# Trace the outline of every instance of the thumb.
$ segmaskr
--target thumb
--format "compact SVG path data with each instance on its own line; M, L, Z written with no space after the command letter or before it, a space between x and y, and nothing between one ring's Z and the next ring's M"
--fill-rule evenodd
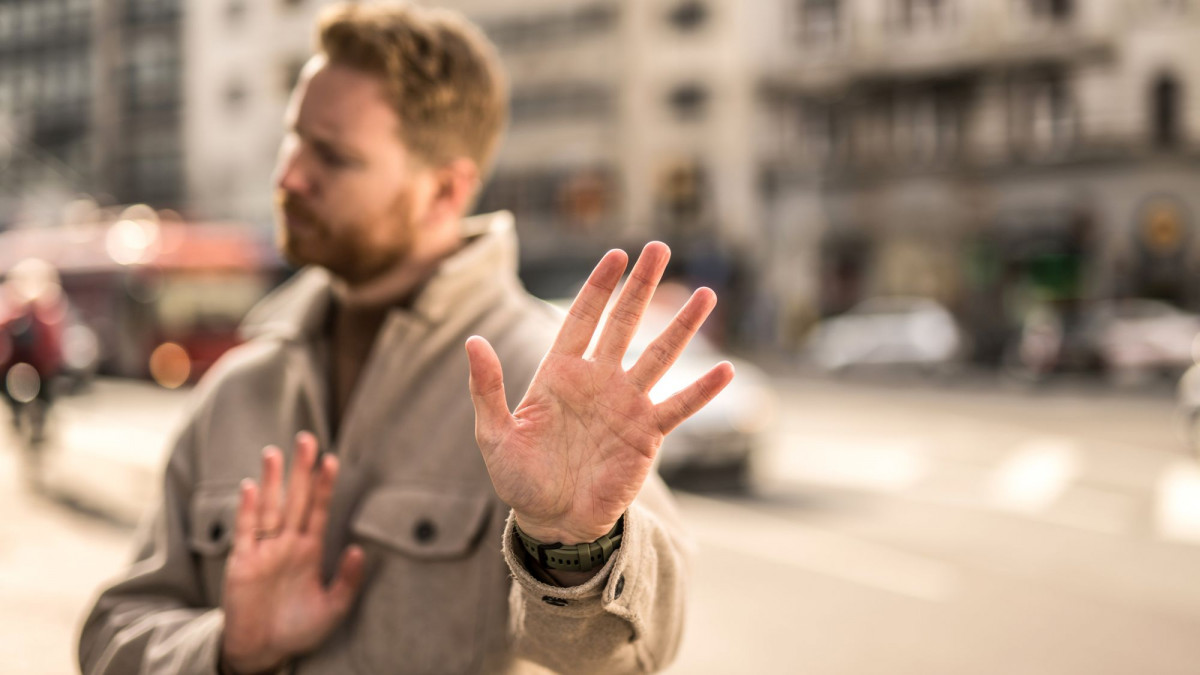
M501 365L498 356L485 338L474 336L467 340L466 345L470 370L469 386L476 414L476 440L493 437L510 423L511 416L506 399Z
M361 547L354 545L347 547L341 558L336 575L328 590L327 597L334 615L340 619L348 612L359 591L364 577L365 553Z

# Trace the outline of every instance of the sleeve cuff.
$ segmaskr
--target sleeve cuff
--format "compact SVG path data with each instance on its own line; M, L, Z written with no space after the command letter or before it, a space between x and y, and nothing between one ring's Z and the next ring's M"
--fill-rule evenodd
M637 602L639 561L646 561L647 554L645 528L654 526L646 520L654 518L635 502L624 514L624 532L620 547L595 576L579 586L563 587L549 584L536 578L526 567L523 549L516 542L514 513L510 511L504 531L502 546L504 557L512 575L528 603L534 603L542 609L569 616L584 616L606 611L627 620L634 625L635 634L639 632Z

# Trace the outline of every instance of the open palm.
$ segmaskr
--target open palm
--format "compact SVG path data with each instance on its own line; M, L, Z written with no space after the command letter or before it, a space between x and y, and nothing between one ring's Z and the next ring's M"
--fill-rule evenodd
M669 249L658 241L646 246L617 300L591 354L586 354L607 304L628 262L623 251L612 250L601 260L574 301L559 333L518 407L510 414L506 403L500 362L488 343L477 336L467 341L471 370L471 390L476 412L476 437L498 496L512 507L523 532L542 541L569 544L593 541L609 531L639 493L665 435L715 397L733 377L732 365L724 361L683 390L655 405L648 393L673 364L715 305L716 295L706 287L697 291L628 371L621 362L669 260Z
M227 564L222 606L226 615L221 650L226 669L239 673L265 672L277 667L289 658L318 646L346 616L363 579L363 550L353 545L342 554L339 572L328 586L321 577L321 563L331 495L338 470L337 458L326 454L318 461L316 440L309 432L298 435L291 475L284 498L282 480L282 454L278 448L268 446L263 457L263 481L261 489L249 478L243 482L235 532L234 547Z

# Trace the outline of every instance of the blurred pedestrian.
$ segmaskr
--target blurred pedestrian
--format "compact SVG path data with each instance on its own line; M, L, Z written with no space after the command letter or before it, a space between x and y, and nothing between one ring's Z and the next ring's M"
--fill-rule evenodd
M334 6L320 20L316 52L294 90L277 175L279 242L290 261L307 267L247 318L248 343L228 354L199 385L190 415L174 441L155 518L138 535L136 560L97 600L83 627L79 657L84 673L350 673L540 672L541 668L604 673L658 670L672 660L681 638L686 562L673 504L651 465L664 434L714 397L733 375L722 363L686 389L655 406L647 396L716 303L708 288L691 295L674 322L627 372L621 359L668 260L667 247L653 242L643 251L589 355L584 355L628 260L613 250L601 260L564 321L522 290L515 274L517 251L511 216L503 213L466 218L499 142L508 106L505 85L491 44L457 14L380 2Z
M35 443L42 440L45 418L53 398L53 385L63 368L63 337L67 313L67 305L58 274L52 265L40 259L31 258L20 261L10 268L0 289L0 388L11 409L14 428L29 423L28 438ZM30 415L23 415L22 410L30 410Z

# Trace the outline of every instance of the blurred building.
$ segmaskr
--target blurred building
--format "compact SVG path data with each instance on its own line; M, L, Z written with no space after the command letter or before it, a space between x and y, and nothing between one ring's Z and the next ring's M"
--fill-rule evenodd
M954 308L975 336L978 358L996 359L1023 306L1038 300L1069 308L1089 300L1115 296L1154 296L1195 308L1200 301L1200 244L1195 235L1200 183L1200 111L1193 92L1200 90L1200 3L1188 0L802 0L782 4L776 25L791 32L791 49L776 54L760 92L768 103L775 140L764 149L763 180L771 255L766 286L791 309L778 315L781 327L800 327L814 315L836 313L871 295L902 294L934 297ZM788 276L815 273L810 283Z
M22 221L43 222L59 220L62 206L82 192L108 203L148 202L159 207L178 207L182 201L180 0L1 0L0 5L0 228Z
M238 220L268 229L272 221L271 175L284 130L283 121L288 97L302 67L312 52L313 23L320 8L331 3L327 0L188 0L185 32L187 108L185 112L188 212L196 216Z
M513 81L512 122L496 173L479 207L515 209L527 251L533 256L592 248L621 238L662 231L717 236L718 223L728 236L743 237L757 219L751 149L742 142L746 127L744 107L750 90L743 74L736 3L639 3L614 0L493 2L427 2L461 10L481 25L499 47ZM290 87L311 50L312 22L327 0L257 3L234 0L219 2L194 0L188 7L188 186L192 208L213 215L261 222L270 220L269 177L282 132L281 121Z
M515 210L526 259L589 259L604 247L660 237L675 247L677 272L722 291L725 327L763 344L794 348L811 322L875 295L904 294L938 298L965 320L982 352L995 352L1030 299L1068 304L1108 296L1152 296L1200 307L1200 244L1194 238L1200 114L1192 93L1200 78L1200 0L474 0L428 1L464 11L495 40L512 78L512 122L497 167L478 208ZM271 221L271 180L288 93L311 50L312 22L327 0L0 0L0 149L0 223L38 191L107 193L112 199L181 207L192 218L232 219L267 227Z

